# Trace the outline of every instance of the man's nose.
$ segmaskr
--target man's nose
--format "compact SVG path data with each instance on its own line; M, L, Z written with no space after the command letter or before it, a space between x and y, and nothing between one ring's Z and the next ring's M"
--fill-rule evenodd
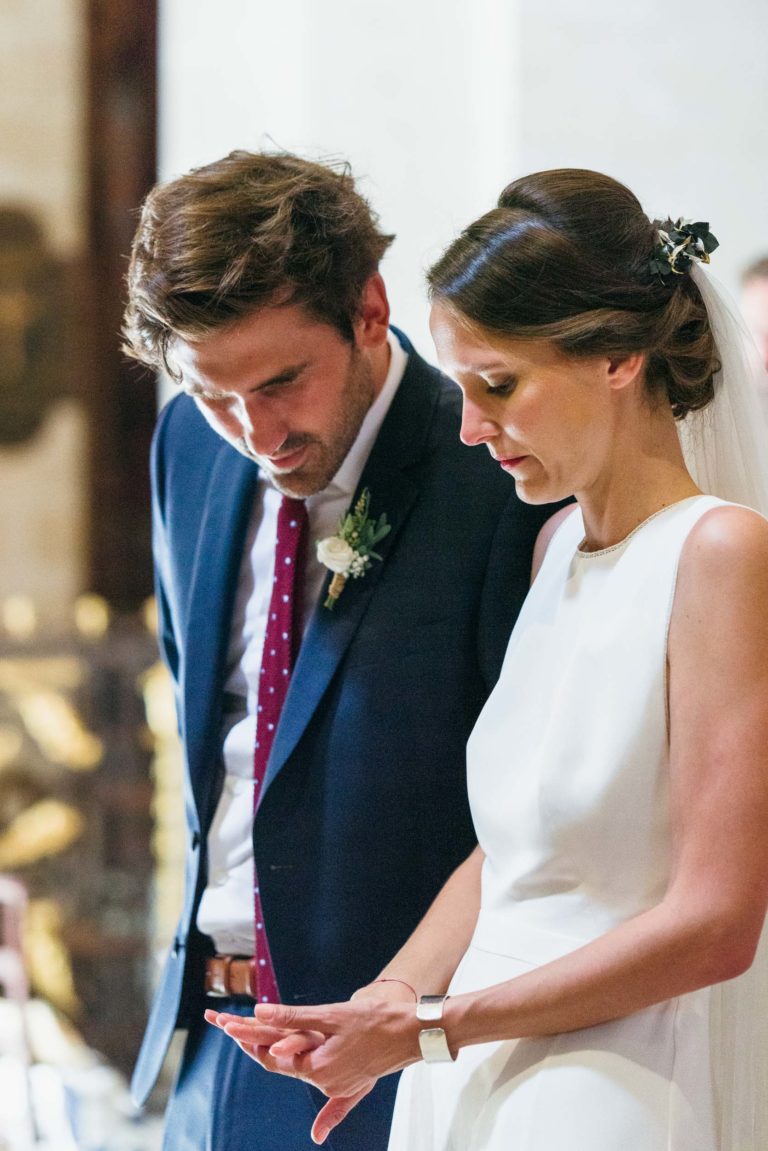
M480 405L465 396L463 401L460 437L463 443L469 446L473 446L487 442L495 436L498 430L495 423L489 418Z
M239 424L239 431L249 448L256 455L269 456L278 450L288 435L288 430L283 419L255 397L242 398L237 410L237 416Z

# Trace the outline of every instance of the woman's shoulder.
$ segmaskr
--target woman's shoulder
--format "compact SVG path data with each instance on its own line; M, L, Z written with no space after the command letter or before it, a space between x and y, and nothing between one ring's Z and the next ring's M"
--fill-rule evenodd
M765 564L768 568L768 520L758 512L739 504L721 503L704 511L692 527L685 542L681 557L681 567L686 566L716 570L724 566L729 570L753 563Z
M692 623L697 618L714 627L714 617L729 618L734 625L742 612L768 618L768 521L756 511L739 505L722 503L706 510L691 528L681 551L675 600L676 614Z

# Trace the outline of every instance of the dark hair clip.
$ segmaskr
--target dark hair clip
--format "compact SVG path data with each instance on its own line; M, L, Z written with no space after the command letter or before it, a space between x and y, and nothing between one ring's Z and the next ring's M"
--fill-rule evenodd
M719 246L719 242L709 230L709 224L705 222L692 222L680 218L674 223L669 219L658 231L659 241L649 265L649 269L652 275L658 275L664 283L672 275L683 275L691 268L694 258L704 263L710 263L710 254Z

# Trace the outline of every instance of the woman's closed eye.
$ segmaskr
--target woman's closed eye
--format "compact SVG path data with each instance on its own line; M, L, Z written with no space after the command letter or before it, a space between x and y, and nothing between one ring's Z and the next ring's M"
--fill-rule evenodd
M516 377L509 377L493 382L488 382L486 390L487 394L497 396L506 396L512 393L517 385L517 381Z

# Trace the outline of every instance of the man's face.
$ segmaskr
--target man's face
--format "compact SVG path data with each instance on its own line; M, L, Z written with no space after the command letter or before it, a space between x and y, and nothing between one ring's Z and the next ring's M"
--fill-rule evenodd
M384 381L380 359L371 354L370 326L365 318L356 323L354 344L346 341L335 327L314 318L302 305L286 305L261 309L198 340L177 340L170 353L181 372L183 388L191 395L210 426L240 452L259 465L280 491L300 499L326 488L354 442L363 419ZM376 325L375 348L386 350L386 323Z

